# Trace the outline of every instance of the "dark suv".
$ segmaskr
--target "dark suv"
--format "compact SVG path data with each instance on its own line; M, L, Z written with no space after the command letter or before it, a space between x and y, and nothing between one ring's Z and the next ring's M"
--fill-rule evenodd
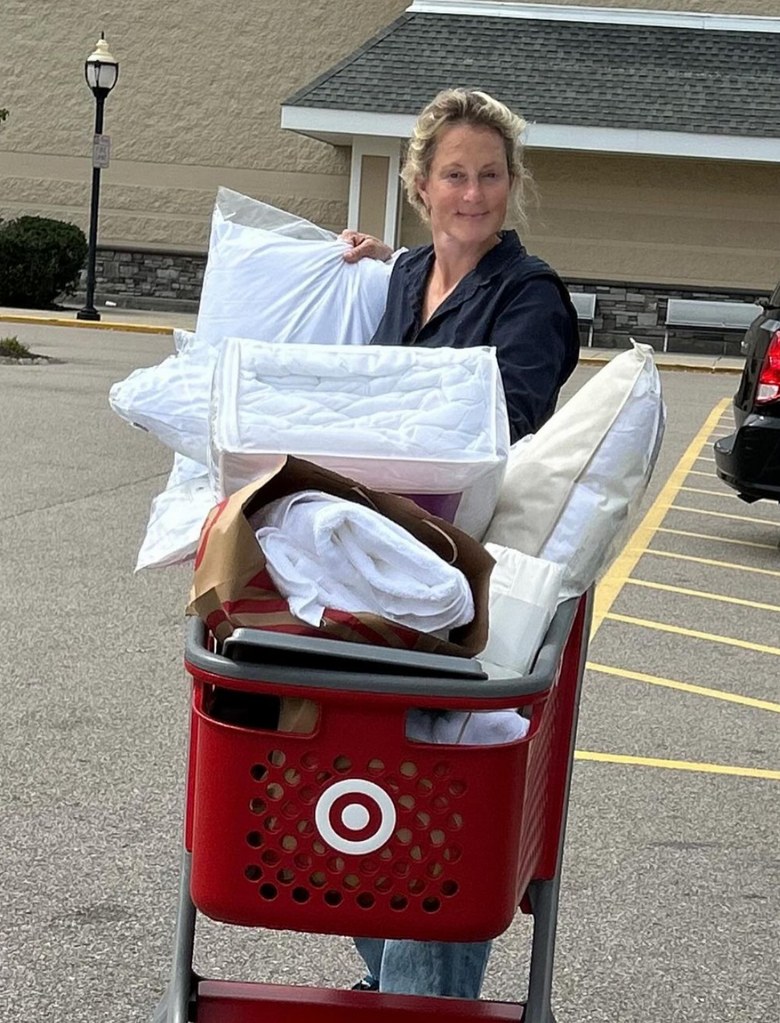
M746 361L738 390L734 397L735 432L717 441L714 445L717 475L737 492L740 498L750 503L760 499L780 500L780 283L770 298L763 306L765 311L748 328L743 344Z

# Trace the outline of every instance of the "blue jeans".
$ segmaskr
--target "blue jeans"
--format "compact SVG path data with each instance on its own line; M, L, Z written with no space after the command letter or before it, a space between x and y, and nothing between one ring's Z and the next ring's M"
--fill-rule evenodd
M369 971L367 980L378 983L380 992L404 994L444 996L478 999L492 942L459 943L361 938L355 938L355 944Z

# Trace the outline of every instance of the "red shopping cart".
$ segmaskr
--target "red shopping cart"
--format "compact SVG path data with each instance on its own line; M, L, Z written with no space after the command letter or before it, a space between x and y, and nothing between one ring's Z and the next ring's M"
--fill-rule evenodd
M171 984L154 1017L160 1023L337 1023L411 1023L435 1014L444 1023L479 1020L552 1023L551 990L562 853L580 690L589 630L591 598L589 594L560 605L530 675L523 677L479 661L240 628L219 648L198 620L190 622L185 659L192 681L192 708L184 843ZM196 912L230 924L342 935L480 942L506 930L519 905L534 918L527 1000L525 1004L397 995L202 979L192 972ZM525 738L500 745L448 745L416 742L407 737L406 716L413 709L476 711L517 707L531 722ZM283 699L310 700L317 713L308 732L283 732L268 726Z

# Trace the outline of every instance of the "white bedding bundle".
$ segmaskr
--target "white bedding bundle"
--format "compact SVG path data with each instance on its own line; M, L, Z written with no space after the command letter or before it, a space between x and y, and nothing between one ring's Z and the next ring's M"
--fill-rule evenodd
M649 480L663 435L664 413L660 384L649 347L640 346L618 355L538 431L510 449L504 394L494 350L367 346L383 311L391 267L368 259L352 265L343 262L344 243L310 222L221 188L214 214L209 256L196 332L174 332L176 353L158 365L138 370L111 388L110 404L126 421L150 431L177 453L166 490L155 499L137 568L174 564L194 556L203 520L214 503L261 475L280 454L295 454L377 489L410 495L478 538L491 542L498 564L491 579L491 633L485 657L522 673L528 671L558 601L584 591L606 566ZM310 596L299 605L302 615L329 601ZM412 571L414 558L400 554L404 572ZM384 596L374 610L391 618ZM457 611L460 599L453 589L446 598ZM469 727L493 726L486 718Z

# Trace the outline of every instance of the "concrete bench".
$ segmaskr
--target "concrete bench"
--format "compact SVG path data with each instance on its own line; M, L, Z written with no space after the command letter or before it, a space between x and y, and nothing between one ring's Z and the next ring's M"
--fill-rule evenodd
M593 323L595 315L596 300L597 298L596 294L583 292L570 292L570 297L577 313L578 319L582 324L587 324L589 329L588 340L588 346L592 346L593 338Z
M748 303L680 299L669 299L666 317L666 326L663 350L667 352L670 327L683 327L724 331L731 330L744 333L755 318L763 311L761 306Z

